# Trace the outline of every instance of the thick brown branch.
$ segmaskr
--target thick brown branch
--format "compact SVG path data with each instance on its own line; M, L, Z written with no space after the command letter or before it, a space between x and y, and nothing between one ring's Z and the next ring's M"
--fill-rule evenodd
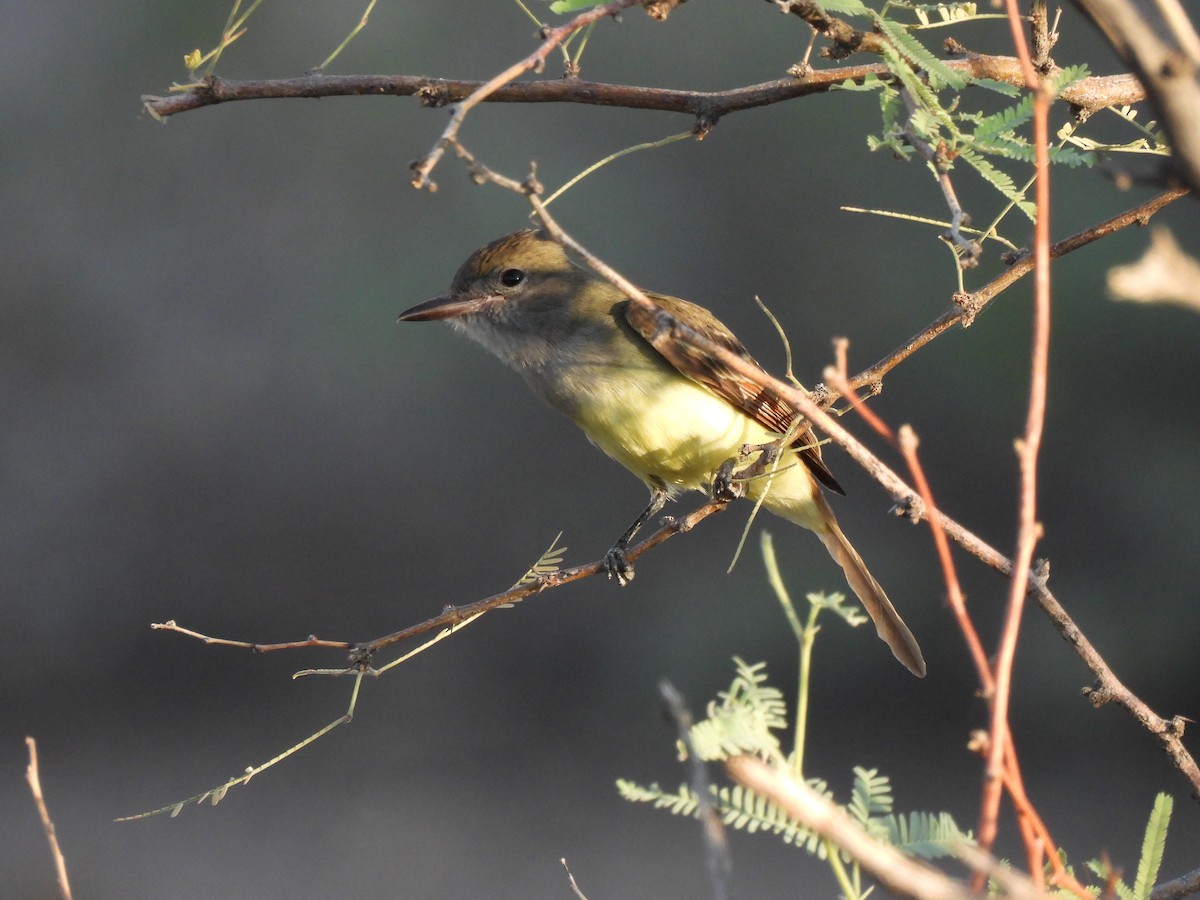
M1177 900L1200 893L1200 868L1185 875L1170 881L1155 886L1150 895L1150 900Z
M570 103L673 112L684 112L713 121L729 113L773 104L828 91L848 80L860 84L867 76L889 77L885 65L872 64L813 71L803 79L789 78L717 92L688 91L564 79L515 82L497 90L484 100L490 103ZM208 106L231 102L270 99L308 99L339 96L415 96L425 106L438 107L463 101L485 82L441 79L410 75L334 75L310 74L294 78L238 81L212 77L195 86L164 97L143 96L144 108L157 119ZM1062 94L1061 100L1091 110L1116 105L1124 105L1144 99L1144 92L1134 75L1088 77ZM1018 60L1012 58L972 55L946 61L948 66L968 76L986 78L1013 84L1023 84Z

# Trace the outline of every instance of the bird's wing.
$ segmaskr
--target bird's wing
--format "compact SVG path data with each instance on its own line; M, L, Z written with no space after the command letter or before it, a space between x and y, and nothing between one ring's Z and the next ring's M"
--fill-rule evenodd
M688 331L694 331L735 354L757 368L761 368L733 333L707 309L675 297L647 292L646 296L668 315L669 319L628 300L619 304L622 314L629 325L678 371L752 418L772 432L785 435L800 416L794 407L768 386L765 370L761 384L731 371L718 360L688 340ZM826 487L839 494L845 493L822 460L819 447L810 429L806 427L793 438L793 445L814 477Z

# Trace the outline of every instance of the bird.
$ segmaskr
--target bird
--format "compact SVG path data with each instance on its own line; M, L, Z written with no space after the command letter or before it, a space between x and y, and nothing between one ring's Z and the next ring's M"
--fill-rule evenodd
M821 489L844 493L823 460L812 431L785 399L725 367L711 352L685 339L689 330L763 371L732 331L705 307L670 295L644 292L661 313L634 302L616 286L572 262L562 245L544 229L533 228L500 237L472 253L456 272L449 291L400 313L398 322L445 321L521 375L533 392L575 422L595 446L642 480L651 492L649 505L606 554L604 568L624 586L635 574L624 553L639 528L661 510L666 501L685 491L732 492L760 502L767 511L816 533L895 656L912 673L923 678L927 668L917 641L840 527ZM735 470L748 455L757 455L757 461ZM664 321L682 324L683 329L664 328Z

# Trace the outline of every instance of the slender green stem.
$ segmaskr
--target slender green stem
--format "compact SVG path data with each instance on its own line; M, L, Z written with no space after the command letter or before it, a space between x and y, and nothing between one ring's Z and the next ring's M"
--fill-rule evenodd
M527 16L540 28L546 27L546 23L542 22L529 8L522 0L513 0ZM562 45L560 45L560 50L562 54L564 64L571 65L571 59L566 47L570 39Z
M855 888L839 856L838 848L829 840L825 839L824 844L829 862L846 900L856 900L861 895Z
M370 15L377 1L378 0L370 0L358 23L341 43L317 69L323 71L343 50L358 34L367 24Z
M780 602L800 649L797 705L794 724L795 730L791 769L797 779L803 779L803 762L810 689L812 654L817 631L816 620L821 608L813 603L810 608L807 624L802 624L780 573L771 534L764 531L760 540L760 546L769 583Z
M792 767L793 774L800 781L803 777L803 760L805 749L811 678L812 656L817 631L816 620L821 608L813 604L810 610L807 624L800 638L800 657L797 704L795 716L795 732Z
M261 4L262 0L255 0L239 18L238 14L241 4L241 0L235 0L222 33L221 40L216 48L205 58L208 62L206 75L212 74L219 59L225 48L240 36L239 30L254 11ZM201 60L200 65L206 60Z
M542 201L543 206L548 206L562 194L581 180L608 163L628 154L642 150L656 149L677 141L693 136L693 132L689 130L656 141L644 143L622 149L598 161L577 174Z
M593 20L581 34L579 46L570 62L571 67L578 72L581 63L581 59L591 33L596 24ZM564 55L567 50L564 49Z

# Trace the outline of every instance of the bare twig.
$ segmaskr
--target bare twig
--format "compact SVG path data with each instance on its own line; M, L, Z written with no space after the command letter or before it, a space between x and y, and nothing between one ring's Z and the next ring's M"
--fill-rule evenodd
M446 606L440 614L390 634L366 642L326 641L311 637L305 640L265 644L215 638L179 626L173 621L151 626L158 629L174 631L207 643L252 650L258 654L314 647L349 650L351 670L368 671L373 656L383 649L433 631L456 626L468 619L494 609L514 604L528 597L605 571L603 560L568 568L520 583L505 591L483 599L458 606ZM665 517L665 523L659 530L626 551L627 560L634 562L645 553L678 534L687 533L703 520L727 508L728 500L711 500L682 517Z
M977 265L982 252L980 243L964 235L961 229L970 224L970 217L962 208L950 177L950 162L941 151L933 146L913 129L906 126L905 142L912 146L937 174L938 183L951 216L950 226L945 235L958 250L957 257L960 268L971 268ZM909 111L910 119L918 112L919 107L909 90L902 87L899 93Z
M1056 844L1025 792L1014 742L1008 733L1003 753L1003 783L1017 809L1019 826L1026 848L1029 872L1038 891L1044 890L1043 859L1048 857L1055 874L1055 883L1073 891L1084 900L1092 899L1064 867ZM981 695L990 700L995 694L995 676L969 614L949 549L947 538L937 515L927 516L930 523L950 602L974 661L981 687ZM907 463L927 510L935 510L932 494L916 452L917 439L910 425L901 426L898 438L882 420L862 404L846 382L846 340L840 339L834 343L837 365L826 369L825 377L852 402L856 411L890 443L898 445ZM981 732L982 738L974 744L987 757L989 737ZM980 877L989 874L981 871Z
M819 34L831 41L833 46L822 51L822 56L833 59L844 58L856 52L880 53L886 39L880 32L858 30L843 20L828 13L822 6L808 0L768 0L786 13L790 13L804 20Z
M936 512L936 504L917 453L918 439L910 425L901 426L898 437L887 424L863 403L849 383L847 363L848 340L841 338L834 341L836 365L825 370L824 377L840 395L848 398L858 414L891 444L899 449L907 464L925 509ZM939 515L928 515L927 517L947 588L949 603L966 641L977 671L983 697L990 697L994 689L991 671L986 652L966 608L966 603L950 551L949 543Z
M535 51L477 88L456 106L447 127L430 152L411 166L414 172L412 183L414 187L435 190L437 185L427 177L448 148L457 141L457 135L467 114L490 95L526 72L535 69L541 70L547 55L573 33L601 19L617 13L643 0L612 0L606 3L585 11L562 26L544 31L542 43Z
M180 626L173 619L160 623L152 623L150 627L154 630L172 631L201 641L205 643L247 649L257 653L262 653L314 647L333 649L351 650L355 645L349 642L324 640L311 635L303 640L266 644L214 637Z
M573 103L691 114L712 122L729 113L766 106L814 94L822 94L847 81L861 83L867 76L889 78L888 68L880 63L812 71L804 79L788 78L716 92L678 90L566 79L508 83L480 99L485 103ZM145 110L158 120L196 109L224 103L274 99L308 99L341 96L415 96L423 106L440 107L466 100L485 86L486 82L432 78L412 75L335 75L311 74L286 79L232 80L214 77L167 96L142 96ZM1134 103L1146 98L1141 85L1133 75L1091 76L1062 92L1061 100L1089 111ZM965 76L985 78L1021 85L1020 63L1015 58L969 54L944 63Z
M574 896L579 900L587 900L587 898L580 889L564 857L560 859L560 863L568 875L569 886Z
M713 801L710 781L704 762L696 753L691 741L692 715L683 697L670 681L664 680L659 683L659 690L676 729L678 739L685 749L692 791L698 799L697 814L703 830L706 860L715 899L722 900L732 896L732 859L723 820Z
M519 601L529 596L569 583L605 572L603 561L599 560L584 565L563 569L488 598L460 606L449 606L439 615L417 624L377 639L357 645L353 655L358 660L365 661L380 650L433 630L451 626L479 613ZM727 507L728 500L712 500L680 518L670 517L658 531L626 551L626 556L631 563L653 548L678 534L687 533L703 520Z
M29 762L26 775L55 864L60 894L66 900L71 900L72 895L69 882L65 858L59 845L54 824L50 816L43 794L40 782L36 741L33 737L25 737L29 755Z
M955 297L956 308L940 316L922 330L908 339L886 357L849 380L849 385L855 390L880 384L887 373L954 325L969 326L980 312L1013 283L1033 270L1034 261L1032 255L1024 254L1006 270L979 289L969 294ZM1168 190L1126 211L1059 241L1050 248L1050 258L1057 258L1132 225L1145 225L1156 212L1188 193L1187 188L1177 187ZM818 386L818 391L831 402L837 396Z
M1035 70L1043 75L1048 74L1054 64L1049 53L1057 38L1056 34L1051 32L1049 25L1046 0L1030 0L1029 23L1032 48L1032 60Z
M986 652L967 610L966 602L951 554L947 536L939 516L929 516L930 526L947 589L948 601L962 632L980 681L982 697L990 697L994 691L994 683ZM928 509L936 509L931 489L917 454L918 439L911 426L903 425L899 431L898 446L907 463L923 502Z

